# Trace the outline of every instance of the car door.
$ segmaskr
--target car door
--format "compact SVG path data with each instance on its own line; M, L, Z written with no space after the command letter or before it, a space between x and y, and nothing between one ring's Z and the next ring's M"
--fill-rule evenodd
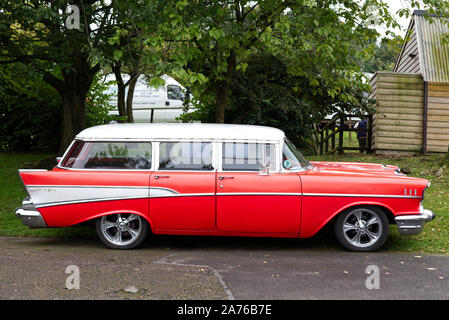
M292 173L276 172L276 145L269 143L238 143L222 143L222 167L217 176L217 226L219 230L229 232L290 234L299 232L301 201L301 185L299 175ZM262 173L259 168L265 164L272 171L268 173Z
M214 229L215 223L215 172L212 162L212 142L194 142L171 141L157 143L158 153L158 169L150 176L150 186L149 215L155 232L176 233L183 230L188 231L210 231Z

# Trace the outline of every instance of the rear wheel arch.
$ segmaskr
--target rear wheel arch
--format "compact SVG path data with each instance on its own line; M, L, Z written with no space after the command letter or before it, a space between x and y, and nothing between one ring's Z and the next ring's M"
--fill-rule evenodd
M138 215L145 220L149 228L149 231L152 232L152 223L148 216L141 213L141 212L129 210L115 210L111 211L103 212L88 219L84 221L80 221L79 223L88 222L96 222L96 220L100 219L105 216L119 214L133 214Z
M105 214L100 216L95 219L95 227L97 235L103 244L112 249L132 249L136 248L142 244L151 232L151 226L147 218L143 215L138 213L120 212L115 212L113 213Z

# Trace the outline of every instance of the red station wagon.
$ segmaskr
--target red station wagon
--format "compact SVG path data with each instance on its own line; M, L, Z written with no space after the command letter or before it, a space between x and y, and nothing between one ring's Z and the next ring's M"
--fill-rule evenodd
M28 194L15 214L22 219L23 224L33 228L71 226L90 220L95 220L98 236L107 247L119 249L131 249L141 244L149 232L157 234L309 238L329 223L334 223L335 235L344 248L354 251L373 251L379 249L386 241L390 224L396 224L401 234L417 234L423 229L424 223L433 219L434 214L422 206L425 190L430 184L427 180L409 177L402 173L398 167L389 165L334 162L308 162L279 129L260 126L216 124L111 124L89 128L78 134L55 168L51 170L18 170Z

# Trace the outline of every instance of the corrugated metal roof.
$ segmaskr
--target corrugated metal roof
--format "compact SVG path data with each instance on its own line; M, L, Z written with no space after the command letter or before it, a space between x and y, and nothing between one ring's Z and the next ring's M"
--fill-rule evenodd
M414 17L419 51L420 67L424 81L433 82L449 82L449 44L442 44L442 34L449 33L449 28L446 22L439 17L426 15L425 11L414 11Z

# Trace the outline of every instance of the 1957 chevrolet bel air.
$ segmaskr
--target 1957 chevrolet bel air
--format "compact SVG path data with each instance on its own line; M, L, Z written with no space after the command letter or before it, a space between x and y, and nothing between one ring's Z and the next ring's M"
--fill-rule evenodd
M283 237L311 237L327 224L332 223L337 238L344 248L354 251L373 251L379 249L386 241L390 224L396 224L401 234L416 234L422 231L424 223L433 219L435 215L421 206L429 181L405 176L397 166L355 163L307 162L280 129L259 126L207 124L113 124L89 128L78 134L53 170L18 170L28 195L16 213L28 227L66 227L95 219L97 232L101 241L110 248L125 249L135 248L142 243L149 232L158 234Z

